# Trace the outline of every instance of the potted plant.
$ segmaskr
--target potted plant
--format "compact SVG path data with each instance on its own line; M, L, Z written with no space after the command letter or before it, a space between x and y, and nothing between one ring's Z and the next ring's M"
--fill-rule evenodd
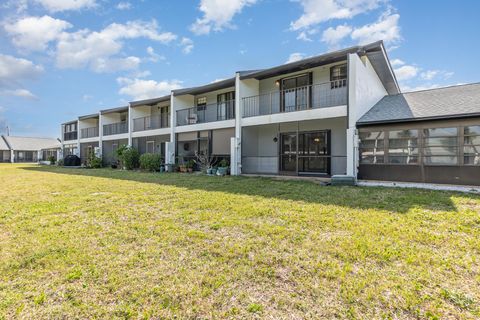
M222 159L219 163L216 174L220 176L222 176L226 175L228 171L229 165L228 161L226 159Z
M216 174L212 171L214 171L213 164L214 160L213 156L208 155L208 153L204 152L199 153L195 151L195 157L196 157L195 161L199 166L201 171L206 173L208 175L212 175ZM215 171L216 173L216 168Z
M195 164L195 161L192 159L191 159L187 162L186 167L188 172L191 173L193 172L193 168Z

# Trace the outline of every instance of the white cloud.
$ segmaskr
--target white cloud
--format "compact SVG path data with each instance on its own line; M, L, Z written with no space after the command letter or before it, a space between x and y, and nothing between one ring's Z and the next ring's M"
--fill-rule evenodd
M353 28L347 25L340 25L335 28L330 27L323 32L321 41L328 43L327 44L332 47L338 46L339 42L346 37L351 34Z
M182 81L176 80L165 80L158 82L154 80L147 80L135 78L133 79L122 77L117 78L117 82L122 86L119 91L119 94L131 96L135 100L140 100L152 98L167 95L173 90L181 88Z
M290 25L291 29L296 31L298 30L307 29L314 25L333 19L349 19L361 13L375 9L385 0L297 0L294 2L299 2L303 8L303 12L302 16Z
M27 89L22 88L22 83L27 80L31 80L37 78L44 70L42 66L39 66L28 60L7 55L0 54L0 95L6 95L30 99L34 99L37 97Z
M400 67L395 69L394 71L396 75L397 80L400 81L408 80L413 78L416 77L419 71L419 68L411 65L404 65Z
M427 80L431 80L438 75L439 71L437 70L429 70L422 72L420 75L422 79Z
M35 64L29 60L18 58L8 55L0 54L0 85L5 82L12 82L20 80L34 78L43 72L43 67Z
M235 15L240 13L244 7L255 4L258 0L201 0L200 3L199 10L203 13L203 17L199 18L191 25L190 30L197 35L201 35L208 34L212 31L220 31L227 27L231 27L231 21Z
M294 62L299 61L305 58L305 54L296 52L291 54L286 62L286 63L290 63Z
M396 67L401 66L405 64L405 62L399 59L394 59L390 61L390 62L393 67Z
M169 32L159 32L158 27L156 22L130 21L125 24L112 23L104 29L98 32L85 29L72 33L63 32L57 44L57 52L56 63L59 68L79 68L88 67L95 72L110 72L133 69L137 68L141 60L136 57L131 57L121 58L116 56L121 53L123 46L122 40L140 38L146 38L166 44L176 39L177 36Z
M311 38L311 37L319 32L319 30L315 28L311 28L313 29L304 30L299 33L297 37L297 40L301 40L309 42L313 41Z
M72 10L76 10L92 8L97 6L96 1L94 0L35 0L35 2L40 4L46 9L51 12L56 12Z
M381 15L377 22L371 23L358 28L354 29L351 35L351 38L356 41L360 44L370 43L375 41L382 40L388 43L393 43L397 42L401 40L400 29L398 23L400 16L399 14L393 14L389 11L388 11Z
M149 56L148 60L152 62L158 62L159 60L163 60L167 59L163 56L156 53L154 49L150 46L146 48L146 51Z
M0 90L0 95L4 95L13 96L33 100L38 98L28 90L26 89L16 89L10 90L6 89L4 90Z
M183 48L182 47L182 52L185 54L190 54L194 47L194 44L192 40L186 37L183 37L180 43L180 44Z
M3 26L6 31L12 38L12 42L16 47L30 51L43 51L47 49L48 43L58 39L64 30L72 27L72 25L66 21L58 19L46 15L41 17L28 17L20 19L13 23L7 23Z
M132 4L129 2L121 2L117 4L116 8L119 10L128 10L132 8Z

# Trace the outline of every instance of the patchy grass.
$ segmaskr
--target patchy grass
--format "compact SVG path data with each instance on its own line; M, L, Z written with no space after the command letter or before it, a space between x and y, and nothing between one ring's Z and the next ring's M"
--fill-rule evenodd
M407 319L474 319L480 317L480 197L465 194L417 190L347 187L324 187L307 182L238 177L212 177L192 175L125 172L106 169L87 170L3 164L0 171L0 318L146 318L235 319L256 318L279 319L320 318Z

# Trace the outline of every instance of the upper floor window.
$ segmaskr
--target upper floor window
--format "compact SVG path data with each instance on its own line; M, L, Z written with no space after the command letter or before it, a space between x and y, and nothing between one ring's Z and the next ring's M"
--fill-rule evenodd
M64 132L66 133L70 132L74 132L77 131L77 125L76 123L73 123L65 125L65 127Z
M343 65L338 65L330 67L330 75L331 87L332 89L336 88L345 87L347 83L346 79L347 77L347 64L341 64Z

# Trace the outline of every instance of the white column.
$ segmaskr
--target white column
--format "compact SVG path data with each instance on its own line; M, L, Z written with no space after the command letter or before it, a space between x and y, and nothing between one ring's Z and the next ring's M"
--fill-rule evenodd
M12 148L10 151L11 155L10 153L10 159L11 163L14 163L15 161L14 156L15 158L14 151Z
M175 129L176 127L176 99L172 91L170 99L170 142L166 144L166 160L165 160L167 164L175 164L175 159L176 133Z
M80 133L79 122L78 119L76 123L77 135L77 155L79 158L81 154L80 147Z
M128 110L128 145L131 146L132 146L132 132L133 122L131 108L130 104L129 103Z
M231 139L231 175L241 175L241 164L242 160L241 155L241 134L241 121L242 117L241 100L242 95L241 93L240 78L240 74L236 72L235 91L235 137Z
M346 147L347 149L346 174L350 176L357 177L357 165L355 160L356 158L355 152L356 152L355 144L356 138L356 120L357 116L356 111L357 106L356 99L356 80L357 78L355 65L357 61L356 59L356 54L349 54L348 58L348 121L346 131Z
M103 118L101 112L99 114L99 125L98 123L99 129L99 151L103 158Z

